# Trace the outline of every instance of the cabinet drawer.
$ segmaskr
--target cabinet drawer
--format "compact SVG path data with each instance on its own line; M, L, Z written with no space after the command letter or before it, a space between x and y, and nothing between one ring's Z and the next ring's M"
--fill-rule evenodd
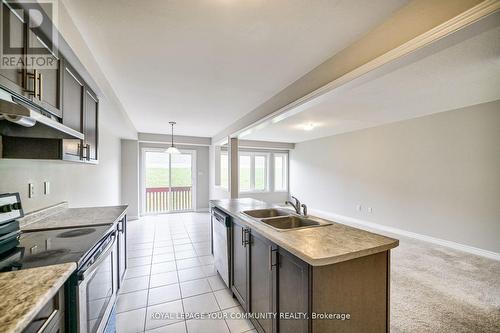
M44 333L55 332L64 333L64 293L63 291L64 287L62 287L60 291L48 302L44 306L35 317L28 326L24 329L23 333Z

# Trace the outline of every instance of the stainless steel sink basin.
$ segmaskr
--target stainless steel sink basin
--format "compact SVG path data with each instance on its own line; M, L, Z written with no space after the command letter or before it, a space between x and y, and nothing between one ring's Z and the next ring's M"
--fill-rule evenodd
M329 225L331 224L325 221L314 220L306 217L291 215L287 216L272 218L261 219L262 222L274 228L282 231L285 230L299 229L303 228L316 227Z
M243 213L278 231L286 231L330 225L332 223L319 219L314 219L299 215L292 211L287 209L273 208L261 209L243 211Z
M291 210L275 208L271 208L269 209L265 209L251 210L243 211L243 213L247 215L258 219L275 217L286 216L293 214Z

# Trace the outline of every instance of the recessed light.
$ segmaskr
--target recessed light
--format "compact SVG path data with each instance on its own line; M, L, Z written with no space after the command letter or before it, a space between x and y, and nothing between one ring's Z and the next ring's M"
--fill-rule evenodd
M306 131L310 131L319 126L319 124L311 122L309 122L307 123L301 124L297 126L299 128Z

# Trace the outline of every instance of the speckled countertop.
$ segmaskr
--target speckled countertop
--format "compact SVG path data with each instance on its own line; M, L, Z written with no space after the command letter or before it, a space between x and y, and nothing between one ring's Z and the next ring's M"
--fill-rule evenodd
M20 223L22 231L29 231L53 229L73 227L83 227L112 224L116 222L126 214L128 205L96 207L74 208L67 208L66 202L41 211L31 213L21 219Z
M212 200L211 205L216 206L231 215L238 218L246 225L286 250L313 266L323 266L353 259L385 251L398 246L398 240L373 233L331 221L332 225L285 231L278 231L253 218L241 213L241 211L277 207L261 201L246 198L244 199ZM326 220L312 217L321 220Z
M0 273L0 314L1 332L10 333L22 332L26 327L43 307L56 293L60 289L71 274L76 268L76 263L65 263L62 264L22 270L9 272Z

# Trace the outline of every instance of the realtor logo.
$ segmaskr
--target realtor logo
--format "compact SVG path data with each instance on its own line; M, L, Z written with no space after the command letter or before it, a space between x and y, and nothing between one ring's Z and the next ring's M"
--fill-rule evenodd
M3 0L0 15L0 24L1 30L0 39L0 68L7 69L22 69L26 70L41 69L56 69L58 57L58 34L54 26L56 24L57 12L57 0L28 1L24 0Z

